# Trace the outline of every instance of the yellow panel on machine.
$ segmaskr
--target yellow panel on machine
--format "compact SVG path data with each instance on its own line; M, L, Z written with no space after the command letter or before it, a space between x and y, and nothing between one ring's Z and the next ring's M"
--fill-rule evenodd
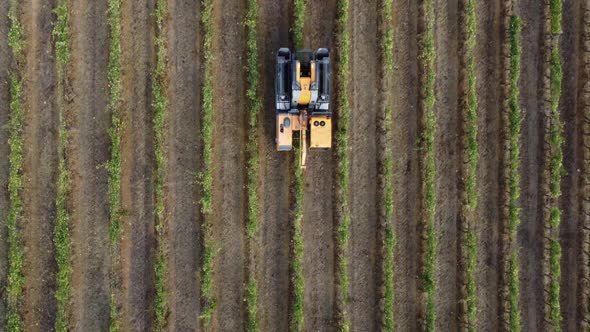
M310 120L311 129L310 138L310 148L331 148L332 144L332 128L331 117L324 115L320 115L316 116L312 116Z

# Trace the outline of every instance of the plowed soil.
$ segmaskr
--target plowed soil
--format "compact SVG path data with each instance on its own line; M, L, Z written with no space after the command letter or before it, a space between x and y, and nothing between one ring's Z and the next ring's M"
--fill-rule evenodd
M202 216L200 210L201 184L198 175L203 168L201 127L203 95L204 51L201 1L168 0L164 27L167 106L165 124L164 238L161 243L166 257L167 331L243 331L248 317L245 298L248 272L252 272L258 283L257 320L261 331L287 331L292 313L293 288L291 274L294 192L291 187L297 162L293 154L275 151L275 57L278 47L293 47L292 33L294 8L292 0L258 0L257 42L260 79L259 93L263 104L258 123L260 228L253 241L247 243L246 226L247 210L247 30L244 23L248 0L214 0L213 13L213 192L212 235L216 253L213 263L213 295L217 303L210 326L204 327L201 320ZM69 124L68 167L72 186L68 201L72 239L72 296L68 308L72 331L107 331L110 325L111 295L119 305L122 331L142 331L154 328L155 262L155 177L153 84L156 59L155 0L122 1L122 86L121 113L123 117L121 190L123 217L120 257L111 257L109 238L108 174L105 166L111 155L108 71L109 31L106 1L69 1L71 56L67 69L65 113ZM396 331L418 330L420 270L420 164L419 66L421 1L393 1L394 76L383 77L381 0L349 0L350 78L348 96L351 113L349 133L350 189L348 202L351 215L349 248L346 252L350 282L347 312L352 331L375 331L381 329L383 290L381 264L382 233L379 217L380 146L389 145L394 154L393 183L395 204L394 309ZM21 3L20 17L24 30L26 65L22 68L24 121L23 224L18 226L23 240L25 285L20 310L27 331L52 331L56 316L56 266L53 239L57 173L58 120L53 11L57 1L28 0ZM494 331L503 329L500 299L502 247L501 199L505 184L501 181L503 152L502 94L505 0L477 1L477 41L475 48L480 159L477 174L478 207L471 217L477 238L477 331ZM464 0L435 0L436 101L437 131L435 138L437 207L435 227L438 240L435 301L437 330L459 330L461 197L462 119L460 108L463 34L460 24ZM584 140L588 145L588 96L588 46L583 31L590 32L587 0L563 2L563 33L561 37L564 76L560 110L565 127L563 195L559 203L563 212L559 236L563 251L561 266L561 306L564 330L578 330L583 318L590 315L583 305L590 293L590 275L582 249L590 243L587 212L590 184L581 172L590 173L588 161L584 162ZM541 107L543 67L543 7L538 0L517 0L514 12L523 19L522 43L521 104L524 111L521 146L521 223L516 244L520 257L520 303L523 331L537 331L544 327L542 202L540 198L543 129ZM339 326L336 265L336 160L334 151L311 151L304 171L303 238L304 311L305 331L334 331ZM0 285L0 331L4 331L7 272L7 231L9 155L7 124L10 116L8 73L15 70L8 44L8 0L0 0ZM304 48L328 47L332 52L331 101L337 98L338 0L307 1L305 7ZM380 115L385 102L392 107L392 141L384 141ZM121 289L112 295L111 259L120 259Z
M26 33L25 38L28 48L25 56L27 64L23 79L25 119L24 136L24 145L32 148L25 150L23 172L28 175L24 179L23 197L24 211L23 242L25 249L25 260L24 273L27 279L27 285L25 289L24 306L29 309L24 312L24 324L39 330L50 330L55 324L56 301L52 291L47 291L55 288L55 279L47 277L56 272L52 234L54 226L53 220L56 212L54 201L45 198L56 196L57 164L58 160L57 151L58 141L57 130L59 118L56 106L56 74L54 70L54 62L51 52L52 48L51 37L53 1L45 2L31 0L22 4L33 9L24 12L23 20Z
M164 29L167 51L166 57L167 61L167 95L169 102L166 112L165 139L166 162L164 192L166 234L163 245L167 260L167 286L170 311L167 324L171 330L196 330L199 325L199 286L197 278L199 272L200 238L199 188L196 175L201 166L200 155L201 150L200 131L202 68L202 43L200 25L199 6L197 2L175 1L168 1L168 15Z
M110 125L110 116L106 110L108 98L106 73L108 58L108 29L106 21L106 3L87 0L74 2L71 8L71 58L68 70L71 102L66 106L69 120L70 145L68 150L71 179L71 201L72 267L73 271L72 286L72 328L76 330L106 330L109 326L110 307L109 274L110 261L108 235L109 216L108 197L108 177L105 165L110 157L109 149L110 141L107 131ZM51 196L44 199L55 199Z
M290 253L290 206L291 198L289 185L291 181L294 158L288 154L277 154L275 144L276 122L274 117L275 97L274 91L275 53L278 48L291 46L289 26L291 11L290 0L261 0L259 11L259 32L258 43L261 75L260 79L263 107L258 122L263 125L259 128L260 173L259 177L260 207L261 211L258 236L256 240L258 244L254 250L257 258L255 262L259 293L259 318L261 331L284 331L288 329L289 303L286 299L289 293L290 281L289 261Z
M153 128L151 83L154 64L154 47L152 41L156 32L150 18L154 8L154 1L138 2L123 2L122 11L122 72L123 94L121 107L125 124L122 141L122 183L121 187L123 218L123 239L121 245L121 292L120 297L122 330L147 330L154 320L150 304L153 300L154 272L152 265L155 253L154 208L154 135Z

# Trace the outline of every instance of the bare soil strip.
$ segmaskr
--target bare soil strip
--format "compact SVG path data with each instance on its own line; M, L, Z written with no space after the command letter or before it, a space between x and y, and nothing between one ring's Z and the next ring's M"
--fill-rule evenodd
M109 219L108 208L108 177L105 165L110 157L110 140L106 129L110 126L110 117L107 111L107 68L108 30L106 16L106 2L97 2L90 0L72 2L70 14L72 24L71 35L72 44L71 63L68 72L71 87L66 96L71 99L66 111L72 116L70 132L71 136L69 151L71 164L72 202L72 252L73 256L72 299L72 318L74 330L107 330L109 326L110 306L110 299L108 273L110 264L108 232Z
M261 75L260 80L263 106L259 119L260 187L260 219L258 236L256 240L257 246L252 248L256 253L256 277L258 281L259 325L261 331L288 331L289 317L288 301L290 277L289 273L290 241L290 204L289 187L294 170L294 157L289 153L277 153L275 141L275 88L274 88L276 52L279 48L290 46L289 32L290 10L290 0L259 0L258 39L259 58Z
M56 212L55 205L58 156L57 152L58 140L57 131L59 119L55 96L56 74L51 41L54 1L47 2L32 0L22 4L24 9L22 17L26 45L25 52L27 65L23 77L23 107L25 114L23 175L24 173L23 202L24 209L22 235L25 252L24 276L26 281L23 306L23 321L25 326L41 330L50 330L54 328L56 314L55 279L48 276L56 274L56 266L54 258L53 233Z
M584 0L580 8L580 25L581 29L580 33L581 37L579 41L580 53L578 66L579 72L578 81L579 97L577 105L578 107L578 114L581 123L580 138L582 150L582 156L583 160L581 169L582 173L580 177L581 194L579 232L580 239L579 270L579 277L578 281L579 291L579 319L577 327L580 330L587 330L590 326L590 1Z
M394 230L396 237L395 257L394 264L396 271L395 277L394 300L396 328L406 331L418 330L418 326L416 318L418 313L418 305L416 301L418 294L418 235L417 228L419 215L416 203L419 197L419 176L418 151L417 147L419 115L418 108L418 96L416 87L419 82L418 73L418 3L414 1L394 1L393 17L394 21L394 44L395 78L391 89L393 113L393 138L391 142L394 159L393 185L395 193Z
M200 249L200 229L201 217L198 204L199 198L198 182L195 175L201 166L200 158L201 148L200 133L201 87L202 79L200 63L202 59L201 47L202 43L200 24L200 3L173 0L168 2L168 19L165 23L165 39L167 51L167 87L168 103L165 128L166 177L164 185L165 223L165 231L163 247L167 262L167 276L166 285L169 309L168 326L169 330L196 330L199 326L200 307L198 282Z
M542 8L537 0L520 0L516 3L515 14L519 15L526 26L522 31L522 74L520 82L522 106L525 112L522 131L521 160L522 164L521 175L521 199L522 217L518 237L518 247L520 251L520 270L522 327L522 331L540 330L543 317L543 274L541 266L542 256L542 226L540 222L539 180L541 143L539 139L540 129L540 103L538 99L539 83L541 79L540 64L541 20Z
M564 131L565 142L563 147L565 175L562 180L562 195L561 202L562 218L559 233L559 237L562 247L561 274L561 309L563 320L562 328L566 331L575 331L578 326L578 317L579 255L581 237L579 232L580 212L580 183L579 171L582 167L582 144L579 129L579 114L576 106L578 105L579 61L581 54L579 45L581 28L580 1L576 0L563 3L563 34L560 39L562 52L564 79L562 85L562 96L560 107L565 126Z
M437 167L437 211L435 224L436 234L438 240L436 268L436 277L437 283L435 304L436 308L436 330L454 330L458 328L456 316L457 307L456 302L458 291L456 282L457 278L457 220L459 209L457 198L459 177L457 171L460 167L459 152L459 123L457 111L458 105L458 88L457 84L458 74L458 0L451 1L435 1L436 22L435 29L436 71L437 71L435 112L437 113L437 129L435 138Z
M9 106L10 97L8 77L8 71L11 61L11 54L6 36L8 35L8 15L0 15L0 155L5 156L9 156L9 147L8 140L9 134L8 125L10 109ZM0 290L0 330L4 330L6 321L5 292L7 279L7 266L8 254L6 218L8 213L9 207L8 179L9 171L9 162L8 158L0 158ZM8 12L9 0L0 0L0 12L4 13Z
M500 143L501 130L499 113L500 83L501 53L502 45L500 33L503 20L500 1L477 1L477 42L475 48L477 85L479 109L479 131L478 138L480 155L478 175L478 207L474 215L475 233L477 238L478 260L476 272L477 294L477 321L476 330L482 330L493 331L499 329L498 312L498 295L499 289L498 266L499 206L500 208L499 195L500 187L498 182L499 176L500 164L498 156L501 148Z
M376 207L378 203L377 198L377 115L380 110L379 87L381 50L378 35L380 11L378 1L352 0L351 4L350 21L351 45L350 54L351 64L350 73L352 80L350 84L350 103L351 107L350 134L350 209L351 216L350 233L350 243L349 254L350 297L349 308L350 312L351 330L377 330L378 299L377 288L379 278L377 232L378 223Z
M122 331L140 331L147 330L153 325L154 271L153 267L155 254L154 178L155 174L152 94L150 88L154 70L154 46L153 42L155 33L153 22L154 1L124 1L121 8L122 32L122 81L123 85L121 109L125 126L122 135L121 149L122 153L121 196L122 211L121 270L122 279L120 301L120 327Z
M333 206L334 178L336 164L333 158L333 151L309 151L307 158L307 166L304 172L304 208L303 223L304 245L304 258L303 267L305 283L304 301L305 331L330 330L335 329L335 259ZM316 49L323 46L331 50L332 59L335 59L335 39L337 16L337 1L333 0L307 2L304 32L304 48ZM329 90L333 92L331 96L331 106L334 113L336 97L334 93L336 85L333 78ZM332 78L336 70L336 63L332 62Z
M245 58L246 60L246 30L243 24L246 12L246 0L229 0L214 2L214 19L215 39L213 43L215 58L213 65L214 108L213 155L213 213L211 217L212 232L216 253L214 264L213 285L217 305L211 324L212 330L235 331L244 329L246 320L244 297L245 271L247 259L245 253L246 193L244 189L246 184L246 171L247 111Z

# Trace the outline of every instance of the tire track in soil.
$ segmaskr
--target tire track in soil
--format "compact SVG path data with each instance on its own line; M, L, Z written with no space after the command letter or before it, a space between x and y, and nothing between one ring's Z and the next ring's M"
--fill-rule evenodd
M460 162L458 157L460 153L459 148L459 121L457 112L458 106L458 88L457 84L458 74L458 1L435 0L434 3L436 16L435 31L436 66L437 73L436 86L436 99L435 111L437 115L437 130L435 140L435 149L437 164L437 211L435 226L438 241L437 256L437 263L435 275L437 285L435 298L436 314L436 327L440 330L454 330L458 328L456 316L457 307L456 300L458 295L457 280L457 221L459 209L457 199Z
M108 174L105 166L110 157L110 141L107 130L110 125L110 116L107 110L108 95L107 82L108 40L107 13L107 3L89 0L73 1L69 13L71 20L71 57L68 72L71 91L65 93L71 99L66 108L71 126L69 130L71 137L68 149L71 170L72 242L72 329L85 331L108 330L110 318L110 301L109 276L110 262L108 232L109 221L108 200Z
M350 56L351 89L350 106L351 104L350 137L350 189L350 210L351 218L350 231L349 258L350 292L349 315L351 323L351 330L376 330L378 315L378 287L380 269L376 261L380 255L378 250L377 189L377 115L380 111L380 98L376 91L380 91L381 51L379 35L380 7L377 1L352 0L350 4L351 9L350 26L351 43Z
M304 243L303 271L305 280L304 289L304 303L305 331L330 331L336 329L335 316L336 304L335 300L336 292L335 273L336 265L333 205L334 195L334 176L337 165L334 159L334 147L329 151L312 150L308 152L304 177L303 229ZM304 31L304 48L316 49L322 47L330 48L332 61L331 72L334 79L336 71L335 50L337 15L337 0L327 0L323 1L306 1L306 13ZM331 101L331 109L333 114L337 114L336 106L335 79L330 81ZM293 162L293 167L297 167L297 162Z
M25 41L25 55L27 65L23 77L24 140L23 171L23 221L22 235L25 256L23 271L26 282L24 286L22 310L24 326L28 329L43 331L53 330L57 306L57 302L54 295L56 284L54 276L57 269L54 257L53 232L56 213L55 202L57 189L58 139L58 130L59 114L57 109L55 87L57 82L53 54L52 35L55 1L30 0L22 4L24 9L22 16Z
M290 253L290 217L290 185L295 165L292 153L280 153L276 151L275 136L275 95L276 53L279 48L290 46L290 0L259 0L258 41L263 107L260 116L259 138L258 142L260 153L260 219L258 236L255 241L259 244L253 248L256 258L255 262L258 285L258 314L261 331L287 331L289 324L289 307L288 302L290 279L289 269Z
M122 161L121 187L122 217L121 256L121 273L122 277L120 321L122 331L146 331L153 325L154 271L155 246L154 183L155 174L153 116L151 85L155 57L154 50L155 27L153 23L154 0L144 1L124 1L121 8L122 74L122 82L123 86L121 107L124 125L121 141Z
M246 87L246 29L244 23L248 1L242 0L224 0L215 2L213 15L217 33L213 42L216 58L213 66L214 84L214 116L213 149L214 153L213 184L213 197L212 232L217 251L214 264L214 292L217 303L211 326L212 330L235 331L244 329L246 320L244 286L246 282L246 251L245 222L247 218L246 209L246 154L247 130L246 107L248 103L245 95Z
M200 18L200 3L195 1L168 0L168 15L164 28L167 62L167 91L168 107L166 111L165 140L166 165L164 186L165 226L163 247L167 266L166 286L169 306L168 330L197 330L199 326L200 304L200 291L197 277L200 269L201 237L201 216L198 203L200 199L198 182L195 175L202 165L201 157L202 145L200 137L201 112L202 58L202 42Z
M7 37L9 24L7 15L0 15L0 155L5 156L9 156L9 143L8 145L9 131L7 125L9 121L10 105L10 95L8 79L8 71L12 59ZM5 325L6 310L5 303L5 292L7 281L7 266L8 260L7 229L6 220L10 202L8 190L9 158L0 158L0 331L4 331ZM7 13L9 6L9 0L0 0L0 12Z
M521 165L521 224L518 231L518 246L520 253L520 304L522 319L522 331L540 330L543 319L543 275L541 263L542 259L542 227L539 221L541 217L538 193L540 189L539 182L541 142L539 141L540 127L540 104L538 100L540 74L541 48L540 50L542 8L537 0L519 0L515 6L515 12L522 20L525 27L522 31L522 64L520 86L522 104L525 115L522 126Z
M578 325L578 270L580 242L579 229L579 205L580 187L579 171L582 167L581 158L580 140L578 128L577 105L578 78L579 74L578 69L580 30L580 23L581 15L578 14L581 8L580 0L571 0L563 3L563 34L560 38L564 75L562 85L562 94L560 106L564 127L563 163L566 174L562 179L562 192L561 203L562 217L559 234L562 249L561 272L561 291L560 298L563 321L562 328L567 331L574 331Z
M500 34L502 22L502 17L500 1L477 1L477 41L474 51L476 59L477 90L479 107L478 114L478 139L480 156L478 169L478 207L474 218L475 228L477 238L478 258L476 274L478 319L476 329L480 331L494 331L499 329L498 310L499 275L498 277L499 233L500 203L499 199L500 187L498 182L500 166L499 156L501 147L499 143L501 138L500 111L500 98L501 68L501 54L502 44Z
M395 316L396 327L405 331L414 331L418 329L416 317L418 313L418 267L419 257L418 250L419 236L417 231L419 216L416 204L419 198L419 189L420 183L417 145L419 116L418 111L418 95L416 87L419 83L418 70L418 20L419 10L417 1L394 1L393 17L394 21L394 48L395 74L391 91L393 110L392 144L394 169L393 176L394 200L395 204L394 215L394 231L396 235L395 260L394 296Z
M580 55L578 64L579 76L578 86L579 92L578 105L578 115L581 119L580 134L583 160L581 169L583 173L580 177L581 183L581 205L579 230L581 239L580 265L579 286L579 322L577 326L580 330L588 330L590 323L590 1L584 0L581 7L581 22Z

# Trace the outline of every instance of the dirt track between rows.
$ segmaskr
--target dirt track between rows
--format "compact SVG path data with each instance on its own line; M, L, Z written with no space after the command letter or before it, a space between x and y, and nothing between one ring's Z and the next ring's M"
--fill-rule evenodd
M374 92L379 91L381 67L379 53L379 14L377 1L352 0L351 7L350 29L351 33L351 76L353 80L350 85L351 124L350 129L350 184L351 190L349 199L351 217L349 253L350 274L350 317L352 330L377 330L379 313L378 307L379 267L378 260L379 246L377 242L377 153L377 118L380 111L380 101Z
M166 231L162 245L166 256L168 276L166 282L170 312L168 318L168 328L172 330L193 330L199 328L200 300L200 285L197 278L200 270L200 257L201 239L200 225L202 221L199 207L200 189L196 176L202 167L202 160L199 156L202 151L200 136L202 68L202 30L194 27L200 27L200 7L197 2L168 1L168 18L165 22L166 57L167 63L166 81L168 104L166 112L165 139L166 162L164 190L165 227Z
M125 124L122 141L122 182L123 238L121 244L121 290L119 296L122 330L147 330L154 320L150 305L154 297L154 270L152 266L155 255L154 183L155 173L153 148L154 144L152 124L153 119L151 105L153 101L151 90L151 83L154 64L154 46L151 42L156 31L151 23L151 13L154 9L154 1L144 2L124 2L122 8L122 65L123 101L120 107L123 111L123 120Z
M109 276L110 257L108 243L108 227L109 223L107 187L108 175L104 166L109 159L109 140L107 129L110 125L110 117L106 110L108 97L106 73L108 53L104 51L108 46L106 16L106 3L85 0L76 2L71 8L72 50L71 62L67 69L69 82L71 102L67 105L66 114L69 124L70 140L76 144L70 144L67 150L71 177L71 200L69 205L71 209L72 257L72 328L80 330L108 330L110 309Z
M290 301L284 300L288 297L290 285L289 259L290 255L291 219L290 205L291 199L289 184L292 183L294 160L293 156L276 153L274 108L275 104L274 83L276 52L280 47L290 47L291 42L289 29L291 11L290 0L264 0L260 2L259 17L259 34L258 43L261 75L260 79L263 106L259 119L259 138L258 143L260 151L260 182L259 186L260 198L260 230L256 240L258 244L255 249L256 263L256 277L258 281L260 326L261 330L278 331L288 330L290 313Z
M52 8L56 3L32 0L24 3L32 9L23 14L24 28L28 33L24 36L29 47L26 56L27 69L24 74L24 104L25 112L24 145L32 147L26 151L24 156L23 173L27 175L24 181L23 197L24 211L23 217L27 222L23 224L23 244L25 248L25 260L24 273L27 278L24 303L25 307L31 308L24 313L24 322L26 326L31 326L40 331L51 329L55 323L54 314L57 302L52 293L45 290L55 288L55 280L47 276L56 272L56 265L53 258L54 248L52 235L54 224L52 220L56 212L54 202L45 198L56 196L57 164L58 160L57 149L58 141L57 130L59 118L55 95L56 74L53 68L55 63L51 55Z

